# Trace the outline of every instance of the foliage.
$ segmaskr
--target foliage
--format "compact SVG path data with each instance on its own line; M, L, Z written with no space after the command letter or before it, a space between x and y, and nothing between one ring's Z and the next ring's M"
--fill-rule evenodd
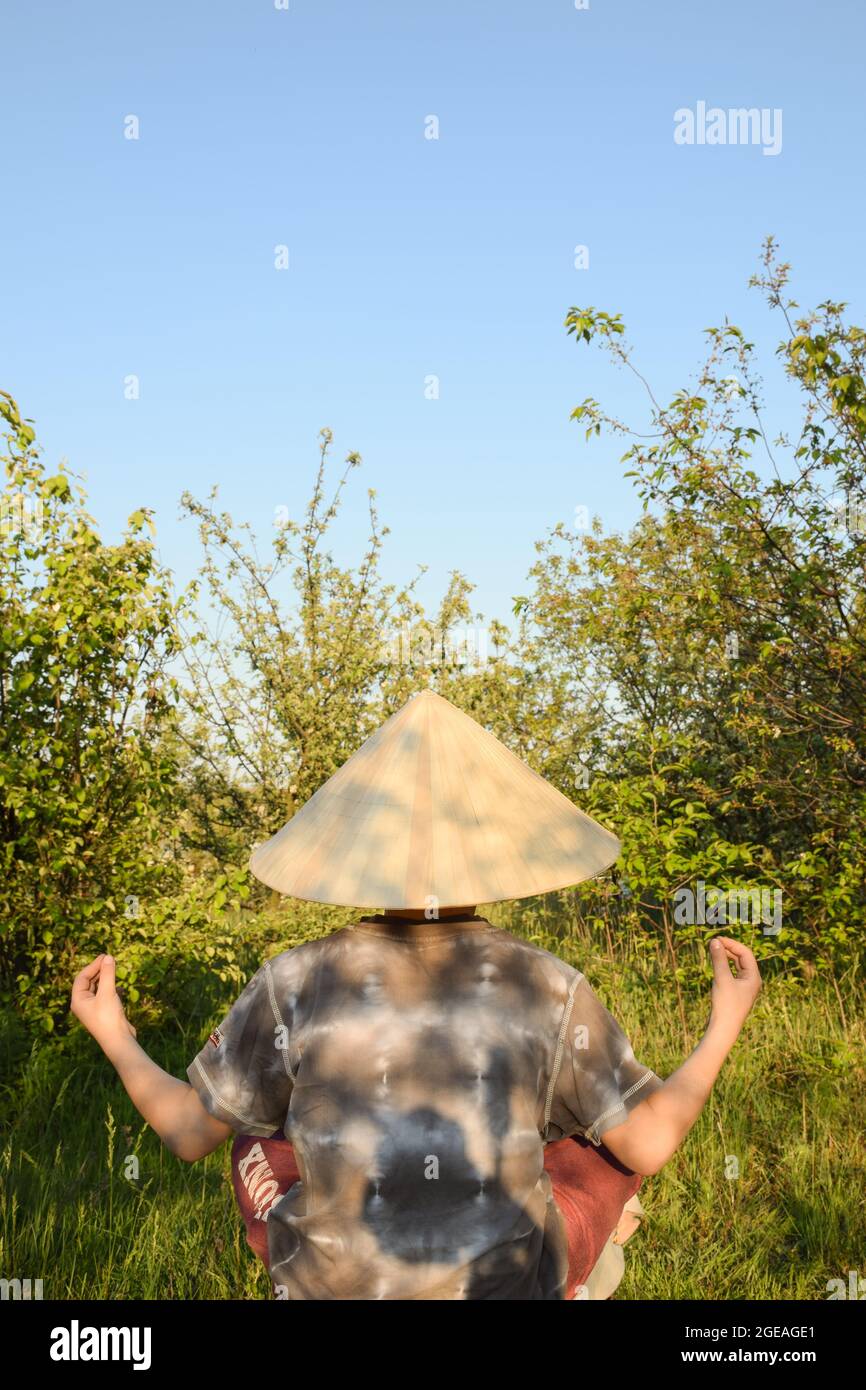
M660 927L673 948L697 933L672 921L672 895L700 879L725 891L751 885L783 893L784 930L777 937L755 928L752 944L787 967L804 958L827 970L863 947L866 907L861 889L866 873L866 333L844 321L844 305L828 302L792 324L784 292L788 273L767 242L761 274L754 279L787 327L778 355L802 399L801 423L794 439L766 440L754 347L733 324L708 330L709 351L694 391L680 390L667 405L659 405L648 383L650 427L638 434L589 399L573 411L592 437L605 428L630 439L624 460L644 502L644 516L628 536L568 533L561 525L541 544L532 597L519 600L569 676L574 704L592 715L572 753L593 769L586 806L615 827L625 847L622 864L635 908ZM565 324L578 341L601 340L618 363L637 374L619 316L572 308Z
M5 1002L13 995L30 1018L49 1031L66 1006L70 973L75 952L101 950L105 928L137 910L136 904L172 879L171 816L174 770L161 736L170 714L173 683L166 666L176 649L175 612L167 577L157 566L147 512L134 512L120 545L103 544L67 469L47 473L31 428L9 396L0 392L0 412L7 427L6 478L0 510L0 991Z

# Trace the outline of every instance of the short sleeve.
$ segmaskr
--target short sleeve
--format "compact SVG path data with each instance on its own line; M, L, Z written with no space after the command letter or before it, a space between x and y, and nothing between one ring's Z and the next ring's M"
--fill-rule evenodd
M268 1137L285 1122L294 1082L290 1062L290 1025L283 1017L284 1005L276 985L273 962L265 962L250 980L223 1020L214 1030L187 1069L187 1075L204 1106L213 1116L229 1125L238 1133Z
M636 1060L628 1037L594 992L583 975L579 974L572 982L563 1012L545 1114L545 1140L554 1140L580 1133L598 1147L606 1131L624 1122L635 1107L664 1084L660 1076Z

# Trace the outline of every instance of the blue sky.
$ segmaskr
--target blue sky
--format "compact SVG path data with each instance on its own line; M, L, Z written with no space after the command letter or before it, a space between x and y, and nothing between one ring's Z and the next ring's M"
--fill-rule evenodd
M35 422L50 463L63 456L86 477L92 511L111 540L138 505L155 509L161 556L184 582L197 566L195 530L179 517L179 493L219 486L222 505L268 535L277 507L302 510L314 476L318 429L334 430L336 461L353 448L364 456L334 540L344 562L363 551L367 486L376 487L382 523L391 526L383 568L397 582L430 565L420 593L432 606L454 568L469 575L483 613L506 618L545 530L586 504L609 529L626 527L640 512L613 439L587 444L569 412L587 394L640 423L642 404L626 377L565 335L563 318L573 303L622 312L640 365L662 396L688 381L703 348L702 329L728 315L771 355L779 333L749 281L765 234L777 236L801 304L842 297L864 322L863 53L866 49L866 8L854 0L708 4L595 0L582 12L569 0L447 0L436 5L338 0L207 0L131 5L6 2L0 115L4 132L3 278L0 383ZM677 146L673 112L703 100L710 106L782 109L782 152L767 157L758 146ZM785 422L786 392L768 387L770 421ZM589 247L589 270L574 269L575 245ZM124 380L139 378L140 399L124 399ZM425 399L425 378L439 377L439 400ZM138 140L123 137L128 115L140 121ZM438 117L439 139L425 139L425 118ZM288 246L289 270L274 267L278 245Z

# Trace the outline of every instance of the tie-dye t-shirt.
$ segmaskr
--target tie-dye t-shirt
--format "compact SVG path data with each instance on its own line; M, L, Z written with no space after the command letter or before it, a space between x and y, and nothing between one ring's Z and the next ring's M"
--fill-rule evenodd
M302 1178L271 1208L268 1217L269 1267L276 1297L294 1300L467 1299L558 1300L565 1295L567 1252L564 1226L542 1161L545 1142L580 1134L595 1143L663 1082L655 1072L637 1062L626 1035L580 973L552 954L476 916L459 921L397 922L381 916L363 918L329 936L293 948L262 965L186 1071L207 1110L240 1133L268 1137L281 1128L293 1145Z

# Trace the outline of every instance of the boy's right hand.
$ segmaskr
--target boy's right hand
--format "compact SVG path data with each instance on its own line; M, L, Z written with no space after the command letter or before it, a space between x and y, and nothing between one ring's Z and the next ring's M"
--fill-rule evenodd
M719 1024L738 1033L763 987L757 962L753 953L747 946L729 937L714 937L710 942L710 952L714 975L711 997L711 1023ZM732 974L730 966L732 961L737 971L736 977Z
M70 1007L73 1014L77 1017L103 1048L122 1037L130 1035L134 1038L137 1032L126 1017L115 983L115 958L106 954L102 954L78 973L73 984Z

